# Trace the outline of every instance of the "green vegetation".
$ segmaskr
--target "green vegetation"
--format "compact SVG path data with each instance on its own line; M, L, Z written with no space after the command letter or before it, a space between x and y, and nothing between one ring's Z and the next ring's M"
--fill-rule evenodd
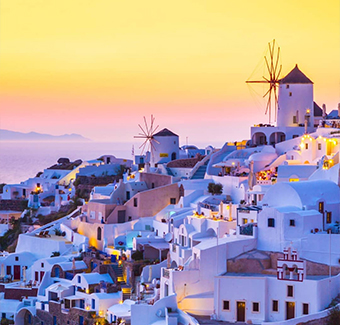
M340 323L340 308L337 306L335 306L335 307L329 310L328 314L327 325L339 325Z
M6 318L2 318L0 322L0 325L7 325L14 324L14 321L12 320L10 320Z
M18 236L22 233L21 228L21 219L17 219L19 220L15 220L11 221L11 225L12 229L10 229L4 234L5 235L0 237L0 249L3 250L7 250L9 246L10 246L17 240Z
M143 258L143 253L140 251L138 250L131 255L132 259L136 261L144 259Z
M212 182L208 184L208 192L212 194L213 195L218 194L222 194L223 186L222 184L218 183L216 183L216 184Z
M0 194L3 193L3 189L6 184L5 183L1 183L0 186Z

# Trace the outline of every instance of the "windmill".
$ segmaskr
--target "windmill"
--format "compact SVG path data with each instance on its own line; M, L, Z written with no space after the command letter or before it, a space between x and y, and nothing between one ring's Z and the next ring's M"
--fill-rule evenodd
M266 56L264 56L265 61L267 70L269 75L268 77L263 76L263 80L249 80L245 83L256 83L269 84L269 88L263 96L264 97L268 96L266 107L265 114L269 114L269 123L273 122L272 121L272 104L274 101L275 119L276 120L278 104L278 96L277 92L279 81L280 74L282 69L282 64L279 65L280 57L280 47L275 46L275 38L272 43L268 43L269 51L269 58Z
M154 137L154 135L159 126L154 127L154 123L155 119L151 114L150 125L149 127L145 115L144 118L144 125L145 123L144 129L139 123L138 125L142 133L140 133L136 136L133 137L135 138L139 138L144 139L144 142L140 145L139 149L143 148L141 154L143 154L145 150L150 151L152 160L153 162L155 147L155 143L159 144L159 143Z

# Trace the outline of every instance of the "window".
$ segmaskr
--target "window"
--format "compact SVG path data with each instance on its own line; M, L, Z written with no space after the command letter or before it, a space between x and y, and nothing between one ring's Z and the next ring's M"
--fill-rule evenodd
M278 312L279 310L279 304L278 300L273 300L272 303L272 311L274 312Z
M293 139L299 137L299 135L296 135L296 134L292 136Z
M2 313L1 319L2 318L6 318L6 313Z
M305 143L305 149L308 150L308 143Z
M322 144L320 143L318 143L318 150L321 150L322 148Z
M243 220L243 224L247 224L248 223L248 219L246 218L241 219Z
M138 205L138 199L136 198L134 198L134 207L137 207Z
M291 227L295 227L295 219L290 219L290 225Z
M151 185L151 188L155 188L155 184L153 182Z
M15 258L15 261L19 261L19 257L17 255Z
M56 316L53 316L53 325L57 325L57 320Z
M326 215L326 223L328 224L332 222L332 212L327 212Z
M268 227L275 227L275 219L273 218L268 218Z
M287 297L293 297L294 295L294 293L293 286L289 285L287 287Z
M92 309L95 309L95 299L92 299Z
M102 212L99 212L98 215L98 220L102 220Z
M90 211L90 217L91 219L95 219L95 211Z
M223 304L223 310L228 311L230 310L230 301L225 301L224 299Z
M299 123L297 121L297 116L293 116L293 123L295 124Z
M303 315L308 315L309 313L309 304L305 303L303 303L303 309L302 307L303 311Z
M41 263L41 268L44 268L44 263Z
M170 204L176 204L176 198L170 198Z
M259 302L253 302L252 305L252 312L259 312L260 311L259 308Z
M319 209L318 209L320 213L324 213L324 202L319 202Z
M286 88L287 89L289 89L289 85L287 83Z
M81 283L81 277L79 276L77 277L78 283Z
M289 96L291 97L292 96L292 92L289 92Z

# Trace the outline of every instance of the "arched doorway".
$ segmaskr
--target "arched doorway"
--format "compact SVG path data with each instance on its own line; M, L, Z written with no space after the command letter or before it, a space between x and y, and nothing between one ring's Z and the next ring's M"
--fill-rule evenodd
M269 143L272 145L274 145L274 144L282 142L286 140L286 135L282 132L275 132L271 134Z
M176 160L177 156L175 152L174 151L171 155L171 160Z
M255 145L263 145L267 144L267 142L266 135L262 132L257 132L253 134L252 139L252 144Z
M102 240L102 230L99 226L97 229L97 240L100 241Z

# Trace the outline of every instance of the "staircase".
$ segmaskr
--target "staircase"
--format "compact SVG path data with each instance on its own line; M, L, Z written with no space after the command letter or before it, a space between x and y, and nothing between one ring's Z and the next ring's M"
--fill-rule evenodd
M205 165L201 166L200 166L191 178L192 179L204 179L205 174L206 172L207 166Z
M118 264L119 263L115 263L110 265L115 273L117 281L117 284L120 284L123 295L123 300L128 299L130 299L131 295L131 286L130 284L126 284L124 277L123 271L123 267Z
M174 176L174 175L170 168L168 167L166 167L166 168L168 175L173 176Z

